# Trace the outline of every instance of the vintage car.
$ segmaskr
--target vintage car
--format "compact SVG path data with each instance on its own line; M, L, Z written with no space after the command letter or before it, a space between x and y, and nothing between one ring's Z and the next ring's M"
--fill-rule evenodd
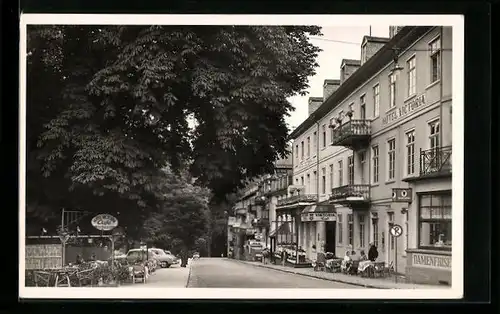
M179 259L170 252L162 249L156 248L150 248L149 251L151 255L152 258L157 261L159 266L163 268L168 268L173 265L179 264L180 263Z

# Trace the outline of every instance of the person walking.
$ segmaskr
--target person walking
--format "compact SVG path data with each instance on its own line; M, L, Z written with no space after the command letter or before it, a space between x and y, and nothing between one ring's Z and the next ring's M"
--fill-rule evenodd
M370 247L368 253L368 259L373 262L378 258L378 252L377 248L373 242L371 244L370 242Z

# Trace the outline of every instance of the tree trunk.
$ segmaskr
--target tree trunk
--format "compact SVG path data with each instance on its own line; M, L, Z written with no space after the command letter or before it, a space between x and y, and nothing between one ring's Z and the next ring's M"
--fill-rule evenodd
M183 248L181 251L181 267L185 267L187 266L188 260L189 257L187 248Z

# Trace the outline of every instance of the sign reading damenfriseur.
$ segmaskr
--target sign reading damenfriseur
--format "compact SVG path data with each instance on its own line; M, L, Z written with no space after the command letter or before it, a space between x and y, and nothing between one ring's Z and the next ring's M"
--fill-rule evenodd
M390 124L408 115L422 107L426 106L425 98L425 94L417 96L409 102L394 110L385 115L382 120L382 124L385 125Z
M447 269L451 270L452 267L451 256L436 255L413 253L412 258L412 263L414 267L432 268L443 269Z

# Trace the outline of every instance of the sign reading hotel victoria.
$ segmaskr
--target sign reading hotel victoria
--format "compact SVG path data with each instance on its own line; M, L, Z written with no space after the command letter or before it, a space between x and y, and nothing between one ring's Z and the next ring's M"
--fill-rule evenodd
M420 94L422 95L417 96L409 102L405 104L400 107L393 110L384 116L381 123L384 125L390 124L407 116L421 108L426 106L425 98L425 94Z
M412 253L412 266L417 267L427 268L442 269L451 270L452 266L451 260L451 256L435 255L416 253Z

